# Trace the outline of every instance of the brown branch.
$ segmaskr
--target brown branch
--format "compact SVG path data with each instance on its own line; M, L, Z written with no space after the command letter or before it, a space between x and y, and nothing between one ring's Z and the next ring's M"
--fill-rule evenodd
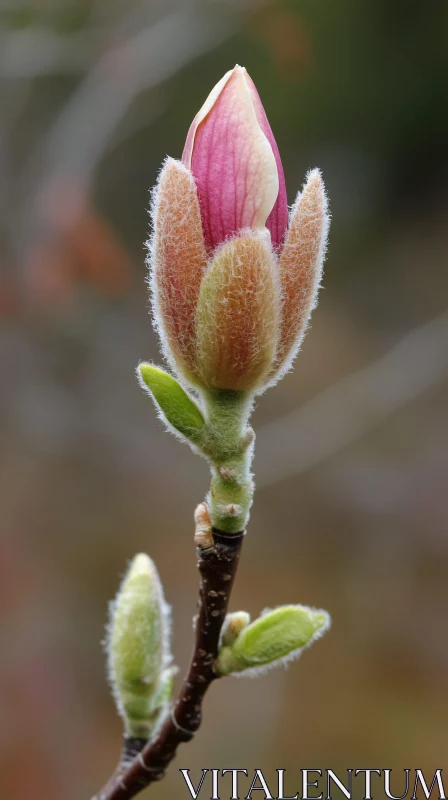
M176 702L154 739L146 742L140 739L125 738L120 763L111 778L93 800L129 800L150 784L163 778L167 765L174 759L179 744L191 740L201 724L202 716L202 701L209 686L218 677L213 670L213 664L217 656L220 633L227 611L232 587L238 564L244 533L228 534L214 529L210 538L196 536L198 564L201 579L195 633L195 645L189 669Z

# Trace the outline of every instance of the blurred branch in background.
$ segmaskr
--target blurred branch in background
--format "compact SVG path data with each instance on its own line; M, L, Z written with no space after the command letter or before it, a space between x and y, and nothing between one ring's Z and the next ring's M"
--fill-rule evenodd
M30 79L57 74L77 74L84 71L92 57L91 52L93 42L85 32L68 35L62 35L44 28L33 28L24 30L3 32L0 36L0 78L5 79Z
M193 59L215 47L233 31L230 20L219 15L208 16L193 7L170 14L158 21L138 30L103 55L68 99L32 159L28 180L35 186L26 195L31 197L16 228L16 243L22 247L31 233L33 243L37 225L44 228L58 219L58 215L48 215L48 207L62 209L61 227L66 230L74 223L84 205L95 170L110 141L112 135L139 93L155 87L171 77Z
M339 381L298 410L265 425L257 434L256 452L257 456L257 484L259 488L269 486L305 471L326 460L374 428L395 411L418 397L448 375L448 362L447 338L448 330L448 313L446 312L429 322L411 331L387 353L371 365Z

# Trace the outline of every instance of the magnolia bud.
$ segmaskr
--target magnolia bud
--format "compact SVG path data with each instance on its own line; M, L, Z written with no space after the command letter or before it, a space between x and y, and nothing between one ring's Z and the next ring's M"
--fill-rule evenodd
M244 68L236 66L215 86L189 128L181 163L168 158L153 196L153 235L150 245L150 259L154 317L166 355L174 370L197 389L226 390L256 394L285 373L298 349L317 295L328 228L328 217L323 183L317 170L311 172L303 193L299 196L288 221L285 180L279 152L257 90Z
M309 646L327 630L330 624L330 618L327 612L297 605L279 607L271 611L267 611L251 624L244 626L235 639L227 644L223 635L222 644L215 666L216 673L223 675L242 672L246 675L252 675L293 659L299 657L305 646Z
M170 671L167 667L171 659L169 651L169 608L165 603L162 586L155 565L146 554L141 553L133 559L115 600L111 605L106 647L108 656L109 676L119 714L123 717L127 736L148 738L163 710L170 679Z

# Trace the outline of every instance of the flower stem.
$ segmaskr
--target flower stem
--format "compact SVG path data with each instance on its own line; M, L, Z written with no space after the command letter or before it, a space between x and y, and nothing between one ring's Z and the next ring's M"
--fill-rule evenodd
M253 482L250 470L253 456L254 433L248 425L248 421L252 407L252 396L247 393L231 391L217 390L202 395L207 417L207 441L204 451L210 463L212 478L211 486L207 501L213 528L233 534L243 531L246 527L253 498Z

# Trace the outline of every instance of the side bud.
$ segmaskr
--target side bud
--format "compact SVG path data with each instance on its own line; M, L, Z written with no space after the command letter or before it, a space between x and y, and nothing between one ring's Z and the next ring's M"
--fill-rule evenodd
M248 612L242 611L234 612L227 615L223 624L221 632L221 646L224 647L230 646L235 642L242 630L244 630L250 623L250 616Z
M196 314L197 356L198 371L202 384L209 389L248 391L258 388L263 382L270 369L275 355L280 325L280 312L279 293L275 257L271 249L268 231L264 233L247 235L231 239L218 250L202 280Z
M243 627L235 639L227 644L223 634L221 647L215 666L215 671L221 675L240 673L247 675L253 675L300 656L304 648L309 646L327 630L330 624L330 618L327 612L297 605L279 607L262 615L252 623Z
M155 565L145 553L135 556L121 585L115 601L111 604L106 646L108 659L109 676L118 712L124 721L126 735L132 737L149 738L165 708L170 687L172 670L168 667L171 657L169 651L169 609L165 602L161 583Z

